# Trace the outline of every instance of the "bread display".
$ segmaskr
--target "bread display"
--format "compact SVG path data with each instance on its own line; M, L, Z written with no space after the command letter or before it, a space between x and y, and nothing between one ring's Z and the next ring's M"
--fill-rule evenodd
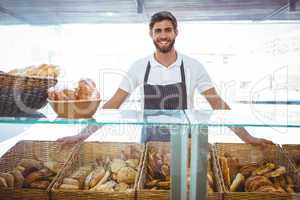
M132 191L134 184L138 174L139 161L140 157L140 153L132 146L128 146L118 157L102 156L99 157L91 163L87 163L77 168L71 174L66 176L62 179L61 183L58 183L58 189L69 190L85 190L97 192L125 192Z
M27 188L46 189L55 176L57 172L53 171L47 167L44 163L35 159L30 159L24 158L19 161L17 165L12 171L5 173L0 173L0 188ZM53 162L52 166L56 165L56 168L61 168L60 164Z
M100 94L96 87L96 84L90 79L81 79L74 88L60 87L50 88L48 91L48 97L50 100L59 101L81 100L96 100L100 99Z
M240 164L237 158L232 157L228 154L225 154L219 158L219 161L225 185L230 192L265 192L288 193L295 193L295 187L293 177L288 175L286 168L284 166L280 166L270 162L258 163ZM235 163L230 167L227 163ZM235 177L232 179L229 177Z
M52 78L56 78L58 77L60 72L59 67L54 65L48 64L42 64L38 66L30 66L25 68L15 69L12 70L8 72L8 74L15 75L25 76L34 77L40 77L45 78L49 77Z
M148 153L147 163L146 168L146 178L145 187L146 189L155 190L169 190L171 185L170 170L170 166L171 162L170 158L171 154L170 155L169 149L159 148L158 148L154 146L149 146ZM214 180L213 175L211 163L212 164L211 158L209 153L208 155L208 159L207 182L207 190L209 193L214 192ZM188 167L187 175L188 173L187 184L187 185L189 189L190 177L190 170Z

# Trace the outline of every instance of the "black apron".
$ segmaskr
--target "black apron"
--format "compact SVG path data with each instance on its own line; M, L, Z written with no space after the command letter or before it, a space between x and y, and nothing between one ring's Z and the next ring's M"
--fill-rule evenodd
M181 70L181 82L167 85L152 85L148 84L148 80L149 74L151 70L151 65L149 60L144 78L144 109L149 109L162 110L160 109L169 110L183 110L187 109L187 97L185 76L184 67L183 61L181 61L180 72ZM143 132L142 141L170 141L170 133L168 128L154 127L147 127ZM144 116L145 120L147 120L147 116Z

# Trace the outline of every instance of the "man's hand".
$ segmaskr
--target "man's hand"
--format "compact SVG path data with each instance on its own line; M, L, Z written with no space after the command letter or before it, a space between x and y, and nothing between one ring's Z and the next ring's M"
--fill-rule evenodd
M83 139L80 136L76 135L74 136L69 136L61 138L58 139L57 142L61 143L62 147L72 145L74 145L80 142Z
M265 145L270 145L275 144L271 141L266 139L261 138L257 138L252 136L243 141L249 144L258 145L267 146Z

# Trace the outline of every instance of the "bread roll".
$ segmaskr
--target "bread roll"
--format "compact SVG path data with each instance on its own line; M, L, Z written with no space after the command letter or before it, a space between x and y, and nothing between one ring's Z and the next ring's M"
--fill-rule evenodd
M286 172L286 168L284 166L280 166L280 167L273 171L269 172L265 174L264 175L264 176L269 178L270 177L278 177L285 174Z
M72 185L78 186L79 188L79 184L80 185L78 180L71 178L64 178L63 180L63 184Z
M27 176L26 176L25 180L25 184L28 185L32 184L31 183L36 181L42 178L43 177L42 173L38 172L40 171L36 171L34 172L33 172Z
M25 168L25 169L36 168L34 169L39 170L43 167L42 163L41 163L38 161L34 159L23 159L19 162L18 166L19 165Z
M267 164L256 169L252 172L252 174L253 176L258 175L263 175L271 171L276 167L274 163L267 163Z
M41 181L37 181L33 182L30 184L30 188L41 189L47 189L50 183L49 181L43 180Z
M15 169L12 171L11 170L11 174L14 176L14 187L17 188L22 188L24 182L24 178L22 174L19 170Z
M96 86L96 84L90 79L81 79L79 82L78 86L77 95L77 99L80 100L85 100L98 99L100 98L100 94L97 89Z
M78 190L79 188L79 186L66 184L62 184L62 186L61 184L59 188L61 189L72 190Z
M80 189L83 185L84 187L84 182L86 177L89 175L92 170L92 167L90 166L83 166L81 167L70 176L70 178L72 178L78 180L78 181L80 185Z
M5 178L1 177L0 178L0 188L7 188L8 186L7 182L6 182Z
M230 192L236 192L244 182L245 181L245 177L240 173L239 172L233 181L230 187Z
M248 178L245 184L245 190L248 192L252 192L256 191L259 187L264 186L273 186L272 182L267 178L263 176L254 176L249 178Z
M6 173L0 173L0 177L4 178L6 180L7 186L13 188L14 186L14 176L12 174Z
M251 163L249 164L248 164L241 166L240 170L240 174L241 172L245 178L249 177L252 173L253 171L257 169L258 166L257 163Z
M85 180L85 189L94 188L92 187L96 186L99 181L103 178L105 174L105 170L104 167L100 166L99 166L88 175Z

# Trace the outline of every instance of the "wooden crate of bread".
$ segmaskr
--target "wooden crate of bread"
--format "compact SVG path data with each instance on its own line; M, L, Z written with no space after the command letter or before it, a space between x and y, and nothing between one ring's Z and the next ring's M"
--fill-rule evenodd
M135 194L134 189L136 186L142 163L145 146L140 144L128 143L114 143L88 142L82 144L78 150L69 161L68 163L54 185L51 191L51 196L52 200L60 200L67 196L68 198L73 200L100 199L104 200L109 199L128 200L135 199Z
M170 194L170 143L166 142L151 142L147 143L141 174L138 182L137 189L137 200L150 200L154 199L167 200L171 199ZM208 191L207 200L213 200L222 199L222 188L220 184L219 177L216 171L217 167L213 167L214 158L210 152L209 156L208 175ZM160 168L158 163L162 163Z
M218 143L214 145L214 149L217 159L217 163L222 178L224 194L224 199L231 200L238 200L242 199L253 200L276 200L299 199L295 186L296 182L294 178L295 171L287 159L282 153L279 146L269 145L264 147L247 144Z
M50 141L20 141L1 157L0 162L0 200L10 200L14 199L19 200L21 199L26 200L43 200L48 199L49 189L55 180L63 166L72 153L72 149L61 150L58 143Z

